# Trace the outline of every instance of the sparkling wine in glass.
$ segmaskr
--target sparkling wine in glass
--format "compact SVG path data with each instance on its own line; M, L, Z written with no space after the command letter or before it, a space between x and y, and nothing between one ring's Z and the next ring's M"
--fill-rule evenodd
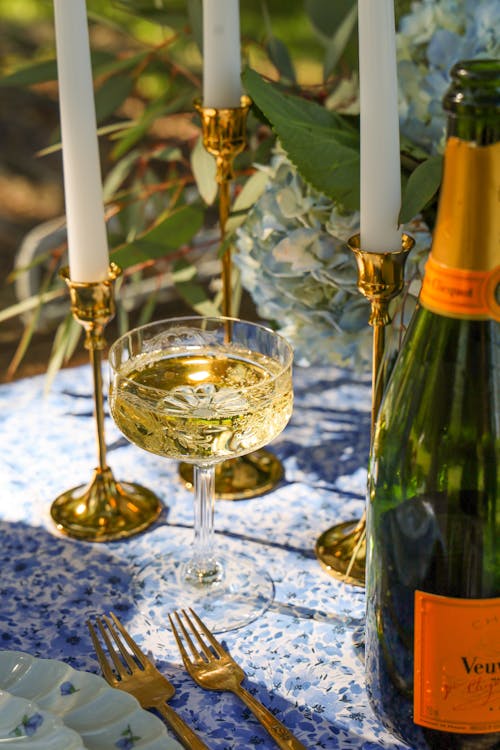
M166 319L134 329L117 340L110 349L109 360L111 370L110 409L117 426L130 441L149 452L194 464L194 540L191 555L181 562L159 553L142 567L136 579L135 590L149 612L153 606L161 618L178 606L194 606L216 631L233 629L253 620L270 605L274 592L273 582L266 572L257 570L253 561L240 555L226 558L219 554L214 544L214 476L216 463L252 452L266 445L282 431L291 416L293 401L292 378L293 351L285 339L263 326L235 319L196 317Z

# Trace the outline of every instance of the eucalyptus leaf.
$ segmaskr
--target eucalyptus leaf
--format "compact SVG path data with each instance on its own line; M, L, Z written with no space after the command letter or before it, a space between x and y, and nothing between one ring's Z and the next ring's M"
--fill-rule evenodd
M38 295L34 295L10 306L0 311L0 323L23 314L32 310L38 306L43 305L57 299L61 298L66 295L66 290L61 287L61 288L42 293Z
M283 79L296 83L296 76L293 64L288 48L281 40L273 35L271 35L266 42L266 50L272 63L274 64Z
M57 66L55 58L54 60L45 60L22 68L6 76L0 78L0 86L10 87L17 86L22 87L57 80Z
M355 210L359 208L359 134L339 116L310 101L284 93L270 83L266 82L254 70L248 69L244 73L243 78L248 92L259 108L270 122L283 147L303 178L318 191L325 194L348 210Z
M187 0L187 8L192 34L200 52L202 54L203 42L203 32L202 9L202 5L201 0Z
M402 205L399 219L401 224L409 221L425 208L425 207L437 193L441 181L443 160L442 156L433 156L420 164L412 173L408 179L402 199Z
M39 304L33 312L31 316L28 324L24 329L15 351L14 355L9 365L7 373L7 377L12 377L15 373L21 362L27 350L35 332L41 311L41 304Z
M204 216L202 210L193 206L184 206L172 213L167 214L156 223L154 227L129 243L115 250L112 255L112 259L121 267L125 268L169 255L188 243L202 227Z
M153 155L155 160L170 162L181 161L183 157L182 151L179 147L175 146L169 146L160 150L155 150Z
M113 0L116 6L139 17L156 23L174 28L182 28L186 21L185 7L183 3L167 2L164 0Z
M249 177L236 198L233 203L232 212L238 212L247 210L253 206L263 193L267 184L268 184L269 178L267 174L261 170L257 170L254 174Z
M167 101L161 99L155 100L146 107L140 119L129 125L126 130L116 134L115 138L119 141L112 151L112 158L116 160L122 156L131 148L137 144L146 134L153 123L157 118L181 111L187 103L191 104L191 95L189 91L185 91L178 96Z
M130 120L97 127L97 134L99 137L110 136L110 141L114 133L117 138L122 137L127 131L135 127L135 122ZM36 156L41 157L56 153L62 149L62 144L60 138L59 128L57 134L58 139L56 142L44 148L37 151Z
M106 201L110 200L115 194L129 175L134 164L138 161L140 154L139 150L133 150L120 159L108 173L105 180L103 189L104 199Z
M198 313L205 316L216 316L220 315L220 310L209 297L202 285L196 282L197 272L196 268L184 259L180 259L174 264L173 273L173 278L176 288L185 301Z
M153 290L148 296L141 309L137 324L139 327L148 323L152 320L158 297L158 294L156 290Z
M353 7L356 8L356 0L336 0L328 2L324 0L305 0L305 10L312 23L315 30L321 37L326 37L331 38L336 34L339 27L345 17L351 12Z
M217 197L218 187L216 179L216 159L204 148L202 138L200 135L191 153L191 166L196 183L200 194L206 204L212 205Z
M141 119L135 122L125 129L117 133L116 137L119 141L114 147L111 156L116 161L128 152L132 148L144 138L152 122L160 113L163 108L163 104L157 104L155 108L155 112L148 111L144 113Z
M32 65L28 65L12 73L0 78L0 86L10 87L17 86L24 87L57 80L58 76L56 59L38 61ZM94 72L101 66L110 61L110 55L106 53L92 51L92 67Z
M98 77L105 76L111 76L120 72L129 71L137 66L142 64L151 53L149 49L134 55L122 57L109 56L104 59L95 61L93 68L94 76Z
M357 21L357 6L355 2L351 2L351 7L339 24L335 33L327 45L324 63L324 74L325 80L332 73L340 59L354 31Z
M257 170L254 174L249 177L234 200L231 209L231 213L227 221L226 228L227 235L232 235L236 230L245 220L250 209L254 206L265 190L269 180L268 175L264 172ZM231 237L231 243L235 238Z
M130 329L130 318L128 308L122 299L118 298L117 307L117 322L119 335L122 335Z
M47 394L49 390L57 373L65 361L68 361L74 351L83 331L82 327L77 322L71 314L68 314L64 320L59 325L55 335L51 353L47 368L44 389Z
M128 75L117 75L106 80L103 84L95 93L96 118L98 123L103 122L120 107L132 91L134 83L132 78Z
M296 83L296 75L290 54L285 44L278 38L274 34L269 10L264 0L262 2L262 14L265 30L265 38L266 36L265 48L270 60L274 65L280 74L280 76L290 82Z

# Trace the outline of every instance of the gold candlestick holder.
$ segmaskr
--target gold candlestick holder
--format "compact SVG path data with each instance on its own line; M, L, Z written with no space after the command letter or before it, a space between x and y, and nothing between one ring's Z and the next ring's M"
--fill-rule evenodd
M368 322L373 328L371 430L371 437L373 438L374 427L386 383L383 370L385 343L385 330L391 319L389 312L389 302L400 294L404 286L404 267L409 253L414 245L414 239L403 233L401 250L394 252L371 252L360 249L360 235L353 236L348 243L356 259L358 270L358 289L371 302L371 314ZM327 530L318 538L315 550L322 567L335 577L352 585L364 586L365 580L366 545L366 529L365 512L362 517L335 525Z
M58 496L51 506L51 515L58 529L68 536L87 541L102 542L124 538L143 531L157 519L162 509L161 503L153 492L137 484L116 481L106 459L106 447L104 433L104 413L102 383L102 352L105 347L104 328L115 315L114 282L122 271L111 262L107 279L99 282L74 282L70 279L68 268L63 269L61 275L67 284L70 292L71 310L74 317L85 329L85 347L88 351L93 373L94 397L94 411L97 431L98 465L89 484L75 487Z
M221 240L225 239L227 222L230 212L230 184L234 176L233 167L235 157L244 150L246 143L246 122L251 103L250 97L242 96L240 106L235 108L221 108L203 107L200 101L195 101L195 107L201 118L203 143L205 149L216 158L216 180L218 185L219 197L218 205ZM232 317L233 312L232 291L232 263L231 248L227 247L222 256L222 312L225 317Z
M235 157L244 150L246 143L246 120L251 104L251 99L245 95L241 97L240 107L232 108L220 108L204 107L199 101L195 102L195 107L201 117L203 144L206 150L216 158L216 176L219 192L219 222L222 242L226 235L226 227L230 212L230 184L234 176L233 167ZM259 496L273 489L282 479L284 472L281 463L273 453L263 448L246 456L228 460L218 465L215 474L215 495L217 499L236 500ZM222 312L225 317L233 318L232 279L232 261L231 248L227 246L222 256ZM193 487L193 467L189 464L181 463L179 470L181 476L187 486ZM226 324L226 340L231 340L231 320Z

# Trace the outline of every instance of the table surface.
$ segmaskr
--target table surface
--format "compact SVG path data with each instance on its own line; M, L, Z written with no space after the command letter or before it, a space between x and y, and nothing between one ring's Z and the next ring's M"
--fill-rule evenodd
M62 370L46 394L44 376L0 386L0 649L27 651L32 655L63 660L75 668L100 673L85 624L87 616L114 610L177 688L171 704L214 750L277 747L234 695L201 690L186 673L167 623L155 621L152 629L138 610L129 585L135 570L159 550L167 554L190 545L192 534L192 498L180 483L175 462L142 451L126 442L108 416L105 421L109 463L117 479L140 483L156 492L166 505L158 523L144 534L120 542L93 544L75 541L57 534L49 514L51 502L63 491L89 481L97 459L90 367ZM291 729L307 748L399 749L406 747L387 734L371 711L366 697L362 662L352 639L364 616L364 590L338 582L322 569L313 553L317 537L334 523L361 516L364 504L370 425L370 381L335 368L295 369L295 406L291 422L271 446L285 466L285 480L271 494L238 502L216 502L216 543L234 553L243 550L272 575L276 595L269 609L253 623L220 637L248 674L244 685Z

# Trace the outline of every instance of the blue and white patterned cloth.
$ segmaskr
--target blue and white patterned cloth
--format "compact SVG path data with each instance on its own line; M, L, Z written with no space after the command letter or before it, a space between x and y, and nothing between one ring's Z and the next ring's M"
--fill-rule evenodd
M62 370L47 395L43 376L0 386L0 649L26 651L33 655L63 660L77 669L100 672L84 622L89 615L115 610L129 630L150 650L159 667L175 685L177 693L171 703L214 750L272 749L276 746L241 703L231 694L202 691L185 672L167 624L156 621L154 634L132 600L130 583L136 564L145 562L159 548L166 553L190 542L192 533L192 497L179 481L176 463L150 454L126 443L109 417L105 421L109 463L117 479L140 483L159 494L167 507L156 525L145 533L122 542L91 544L64 538L54 528L49 512L52 501L68 488L87 483L97 462L90 367ZM307 748L374 750L378 748L397 750L405 747L386 733L367 703L362 664L352 638L364 615L364 591L332 579L315 559L314 546L319 535L336 522L361 516L364 502L370 426L370 386L367 379L359 381L349 372L332 368L295 371L295 407L291 422L272 447L285 466L286 478L274 492L246 501L216 503L217 542L236 553L242 549L273 577L276 598L268 611L251 624L221 637L247 674L246 686L290 728Z

